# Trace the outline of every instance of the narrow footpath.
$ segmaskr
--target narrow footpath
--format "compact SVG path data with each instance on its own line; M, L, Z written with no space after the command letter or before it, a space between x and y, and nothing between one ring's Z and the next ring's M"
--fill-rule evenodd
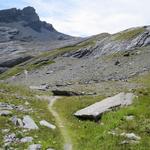
M49 110L54 117L56 121L57 125L59 128L64 139L64 150L73 150L72 142L67 130L67 128L66 128L63 120L57 112L53 107L54 103L60 98L62 97L54 96L38 96L39 100L40 99L48 100L49 104L48 106Z

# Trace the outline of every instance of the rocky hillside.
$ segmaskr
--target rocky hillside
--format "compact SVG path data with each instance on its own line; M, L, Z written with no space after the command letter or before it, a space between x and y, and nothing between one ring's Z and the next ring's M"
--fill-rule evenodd
M65 56L69 56L76 57L78 58L85 57L89 56L98 57L102 55L107 55L123 51L132 50L136 49L134 48L144 47L150 45L150 26L143 26L145 27L141 27L131 28L126 30L112 35L108 34L104 34L106 35L102 38L98 38L95 44L95 45L89 47L85 49L81 49L75 52L71 53Z
M140 87L140 85L135 84L131 84L129 80L133 78L149 71L150 69L150 63L149 59L150 55L149 40L149 26L142 27L138 27L129 29L112 35L107 33L103 33L89 38L77 44L71 46L67 46L62 48L51 51L45 52L30 60L25 63L23 63L0 75L0 79L4 79L8 78L8 82L21 84L28 86L39 86L45 84L49 86L49 90L53 90L57 89L62 90L67 90L71 89L78 92L95 93L95 92L100 93L105 92L106 88L109 96L109 91L112 92L112 88L109 88L111 83L115 94L117 90L122 91L122 89L133 89L136 87ZM24 69L28 71L27 78L24 73Z
M64 46L76 43L80 41L82 39L78 38L75 38L61 33L55 30L51 23L49 24L40 20L34 8L30 7L27 7L22 10L14 8L6 10L0 10L0 73L3 72L9 68L14 66L31 58L36 55L41 51L50 50Z
M35 11L32 7L27 7L22 10L12 9L0 11L0 112L0 149L19 149L38 150L100 150L148 150L150 146L150 106L149 104L150 90L150 26L146 26L133 28L114 34L104 33L87 38L76 38L57 32L51 25L41 21Z

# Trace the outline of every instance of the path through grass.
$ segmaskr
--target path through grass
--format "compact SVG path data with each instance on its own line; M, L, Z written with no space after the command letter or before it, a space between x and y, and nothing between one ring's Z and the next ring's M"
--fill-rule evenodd
M59 128L61 133L64 140L64 150L73 150L72 141L70 137L65 124L64 121L60 116L53 106L56 101L60 98L62 97L54 96L38 96L41 100L44 99L44 100L48 100L49 102L49 103L48 107L50 112L53 116L55 119L56 123Z

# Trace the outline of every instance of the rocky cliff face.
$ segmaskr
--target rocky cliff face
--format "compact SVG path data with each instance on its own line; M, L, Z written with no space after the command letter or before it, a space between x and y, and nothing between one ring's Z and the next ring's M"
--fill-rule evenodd
M39 32L41 31L41 28L44 28L50 31L55 31L55 30L52 25L45 22L40 21L39 17L36 12L34 8L30 7L27 7L22 10L14 8L5 10L1 10L0 13L0 22L2 23L6 23L21 22L24 27L30 27L35 30Z
M14 35L17 39L21 40L24 38L29 38L29 36L33 38L34 39L38 39L43 40L41 39L54 40L58 40L59 38L59 36L63 36L64 39L69 39L70 37L66 35L60 33L55 30L52 25L42 21L40 21L39 17L36 12L34 8L30 7L27 7L23 9L22 10L14 8L0 11L0 26L1 28L0 33L4 35L5 34L11 34L11 31L7 32L6 26L12 29L13 31L16 30L17 30L16 34ZM45 34L46 38L44 38L43 34ZM12 39L13 38L9 39L12 40ZM17 37L18 34L18 38ZM44 32L45 31L47 32ZM3 33L4 32L6 33Z
M80 41L82 39L72 37L59 32L55 30L51 23L50 24L40 20L40 19L34 8L30 7L27 7L23 9L22 10L14 8L5 10L0 10L0 68L1 66L0 71L1 72L5 71L8 63L13 61L12 66L18 64L24 60L29 60L27 59L23 59L26 58L32 58L33 55L37 55L40 51L50 50L64 46L70 45Z
M66 56L79 58L92 57L99 57L103 55L115 54L115 53L124 51L133 50L136 48L144 47L150 45L150 26L145 26L141 27L133 28L111 35L109 34L102 38L97 39L96 44L87 48L82 48L75 52L66 54Z
M1 19L0 17L0 22L4 22L8 23L11 22L20 21L24 20L28 22L32 22L39 21L39 17L36 13L34 8L30 7L27 7L22 10L14 8L5 10L1 10L0 13Z

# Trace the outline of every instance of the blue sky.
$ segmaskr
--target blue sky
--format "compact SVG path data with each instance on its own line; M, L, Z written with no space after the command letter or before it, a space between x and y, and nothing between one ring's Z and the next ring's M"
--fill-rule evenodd
M36 10L42 20L52 23L55 28L59 31L68 34L76 36L88 36L104 32L114 33L131 27L138 26L146 25L150 24L149 13L150 15L150 8L149 10L150 0L0 0L0 9L5 9L14 7L21 8L28 6L33 6Z

